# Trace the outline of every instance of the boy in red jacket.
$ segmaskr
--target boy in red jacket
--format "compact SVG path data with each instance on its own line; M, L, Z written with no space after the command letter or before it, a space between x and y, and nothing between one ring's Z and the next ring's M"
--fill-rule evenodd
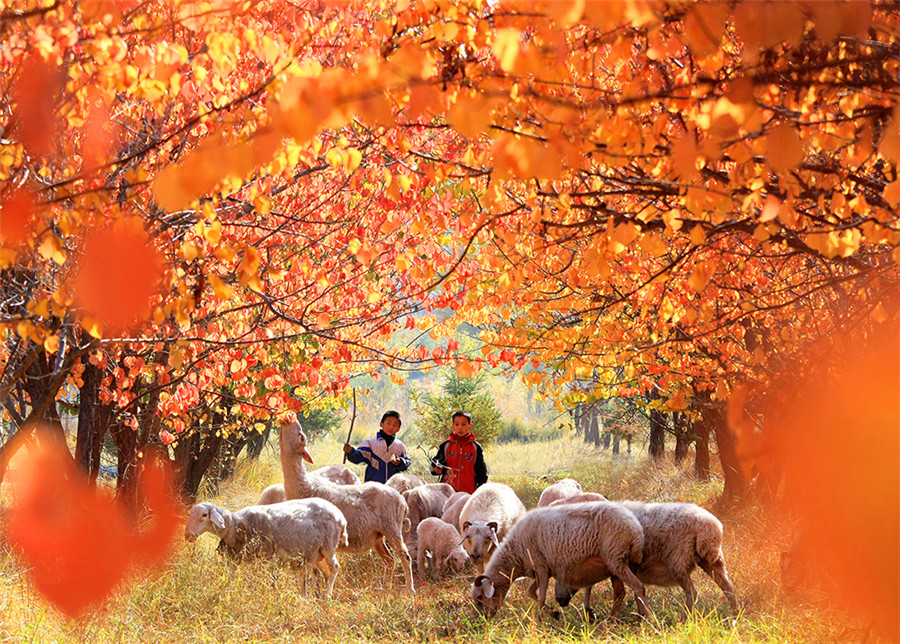
M472 427L471 414L462 410L454 412L452 419L453 430L448 439L441 444L431 467L432 474L441 475L440 481L451 485L455 490L471 493L489 479L481 445L476 441L471 431Z

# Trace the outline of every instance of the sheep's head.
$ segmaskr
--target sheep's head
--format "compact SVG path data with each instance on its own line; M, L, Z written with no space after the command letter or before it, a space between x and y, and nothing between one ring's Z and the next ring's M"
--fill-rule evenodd
M558 605L562 608L568 606L577 589L569 587L563 584L557 579L555 585L555 597Z
M281 453L298 456L304 459L310 463L314 462L307 449L307 438L299 422L295 420L290 423L281 426L279 441Z
M443 567L448 567L455 574L460 574L463 570L468 559L464 549L458 548L448 554L443 563Z
M503 604L508 587L503 587L495 585L487 575L478 575L475 580L470 594L470 598L478 611L487 617L492 617L500 608Z
M208 503L202 503L194 506L190 510L186 524L185 533L185 538L189 541L193 541L198 537L205 532L211 532L215 533L217 529L225 529L224 517L215 505Z
M489 522L472 522L466 521L463 525L462 539L461 543L468 555L476 565L489 559L492 552L499 546L498 529L498 523L493 521Z

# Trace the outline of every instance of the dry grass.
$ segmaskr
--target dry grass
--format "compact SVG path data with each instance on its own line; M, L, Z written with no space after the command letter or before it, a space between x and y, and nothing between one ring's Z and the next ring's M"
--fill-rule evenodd
M700 642L731 643L860 641L867 631L832 625L836 616L816 607L785 601L778 586L778 556L787 538L783 522L749 506L718 513L726 526L726 557L742 608L742 615L733 622L718 588L699 571L694 575L700 597L696 614L682 620L683 598L680 589L649 588L648 596L657 620L649 624L635 618L632 600L626 602L623 621L586 623L572 606L559 621L536 622L523 582L514 585L506 605L494 620L484 621L466 602L471 579L466 575L419 588L414 598L401 591L402 575L397 567L394 588L380 589L380 564L374 555L344 556L333 599L327 602L317 597L318 584L311 584L309 596L300 595L297 574L264 561L234 566L215 553L215 538L206 534L193 544L180 543L168 566L147 578L129 580L109 605L77 623L68 622L31 591L17 559L8 552L0 552L0 642L294 642L474 641L493 642ZM700 484L687 473L671 466L656 467L637 455L614 458L577 442L562 440L525 445L506 444L486 450L493 479L513 486L529 508L534 506L544 485L568 475L614 499L690 500L712 508L720 487L718 481ZM254 502L263 487L280 479L277 460L270 451L257 463L241 463L235 480L222 486L214 500L232 509ZM323 441L310 447L319 464L341 462L339 442ZM600 609L610 603L606 586L593 600Z

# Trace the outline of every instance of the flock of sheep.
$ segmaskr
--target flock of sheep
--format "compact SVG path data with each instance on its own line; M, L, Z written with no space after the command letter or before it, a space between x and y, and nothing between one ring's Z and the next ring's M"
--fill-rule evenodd
M325 594L330 597L339 568L337 552L361 553L374 549L384 562L384 588L390 587L396 555L400 560L408 593L415 593L414 576L424 581L449 571L459 575L470 559L477 570L471 592L472 603L488 617L501 607L512 582L524 576L533 580L527 593L545 610L549 579L554 577L556 602L564 608L578 589L584 588L584 608L589 615L592 584L611 578L614 598L609 617L616 617L624 599L626 586L633 591L639 614L649 616L644 585L681 586L690 611L696 597L690 574L699 565L722 590L733 612L737 611L736 593L728 576L722 550L722 523L709 512L691 503L608 502L601 494L587 493L571 478L546 487L535 509L528 511L511 487L490 481L470 495L442 483L429 484L415 475L397 474L386 484L364 483L347 467L335 465L308 472L303 461L312 462L305 433L295 421L280 428L280 455L285 483L267 487L257 504L232 512L208 502L193 506L187 519L186 538L192 541L206 531L219 536L219 550L233 558L270 557L319 571L325 579Z

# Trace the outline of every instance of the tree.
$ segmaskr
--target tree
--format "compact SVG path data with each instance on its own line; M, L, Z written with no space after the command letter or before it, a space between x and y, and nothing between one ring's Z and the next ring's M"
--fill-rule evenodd
M418 417L416 424L431 445L436 446L443 442L450 433L452 426L451 417L454 412L460 410L467 411L472 415L473 433L482 445L487 445L493 442L503 429L503 422L492 397L484 389L485 371L473 378L463 378L453 371L443 373L440 394L433 394L427 391L415 394L412 398L414 409Z

